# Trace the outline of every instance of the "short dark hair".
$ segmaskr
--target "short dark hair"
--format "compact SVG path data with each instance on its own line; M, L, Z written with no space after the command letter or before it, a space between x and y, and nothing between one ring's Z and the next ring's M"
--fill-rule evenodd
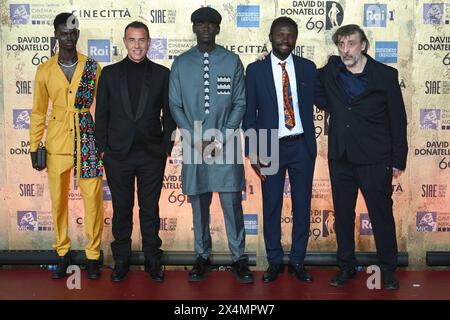
M138 21L134 21L130 23L126 26L126 27L124 31L124 38L126 38L126 31L129 29L127 28L132 28L141 29L139 28L145 29L146 33L147 33L147 37L150 38L149 30L146 24L142 22Z
M292 19L288 17L284 16L283 16L275 19L272 23L270 30L270 34L272 34L275 27L279 24L284 24L291 25L295 30L298 35L298 26L296 22Z
M59 25L66 25L67 23L68 18L72 16L74 14L67 12L61 12L63 13L59 13L55 18L53 23L55 32Z
M366 46L364 50L362 51L365 55L366 54L369 48L369 41L365 33L358 25L354 24L350 24L348 25L342 26L336 30L332 37L332 40L337 46L340 39L340 38L352 35L352 34L357 33L359 34L361 42L366 42Z

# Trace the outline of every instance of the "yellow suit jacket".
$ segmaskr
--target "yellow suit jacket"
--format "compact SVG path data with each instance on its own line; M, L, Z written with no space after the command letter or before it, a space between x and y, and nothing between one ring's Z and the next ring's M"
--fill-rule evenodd
M75 128L73 113L77 111L74 107L75 98L79 85L82 74L87 58L85 55L78 53L78 63L70 83L67 80L58 63L58 55L55 55L46 62L38 67L35 78L34 89L34 100L30 120L30 151L35 152L41 142L45 128L46 116L50 99L52 107L47 129L46 144L48 154L70 155L74 156L74 139L78 128ZM95 96L101 72L100 66L98 64L94 95Z

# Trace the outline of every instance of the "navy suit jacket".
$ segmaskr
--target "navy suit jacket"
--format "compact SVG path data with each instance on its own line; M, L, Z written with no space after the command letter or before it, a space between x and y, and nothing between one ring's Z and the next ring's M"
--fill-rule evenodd
M246 73L246 100L247 106L242 126L244 131L254 128L257 132L262 129L278 129L279 124L278 105L275 86L273 76L271 59L268 55L265 60L253 62L247 66ZM317 92L318 75L316 65L310 60L292 54L294 64L297 86L297 90L300 116L309 153L312 158L316 158L317 152L315 130L313 119L313 104L316 98L320 100L320 106L325 104L324 97L321 92ZM245 149L245 153L248 157L250 147L248 139L246 139ZM270 132L268 132L268 148L270 156ZM260 141L258 134L258 152L259 150Z

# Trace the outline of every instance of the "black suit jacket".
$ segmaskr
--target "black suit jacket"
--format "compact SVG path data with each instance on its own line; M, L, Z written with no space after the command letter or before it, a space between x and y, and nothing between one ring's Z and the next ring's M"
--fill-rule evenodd
M408 149L407 138L407 121L404 103L398 81L398 70L378 62L366 54L367 62L368 84L366 90L350 104L338 76L340 57L336 56L331 56L327 64L319 70L319 76L324 88L327 98L327 110L330 114L328 136L328 158L336 160L340 159L345 152L349 161L356 164L372 164L385 163L401 170L405 169Z
M170 153L173 146L171 136L176 127L169 110L168 93L169 69L151 61L147 64L144 81L135 85L142 85L140 97L135 117L132 110L129 97L125 61L123 60L119 62L105 67L100 78L96 98L96 142L100 153L105 152L109 155L122 159L126 157L132 145L136 135L140 135L140 141L148 142L147 146L153 150L156 144L162 156L166 153Z

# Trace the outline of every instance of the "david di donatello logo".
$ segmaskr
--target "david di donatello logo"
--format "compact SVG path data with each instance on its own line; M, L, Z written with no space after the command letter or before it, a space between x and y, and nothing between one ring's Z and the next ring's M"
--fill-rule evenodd
M338 3L334 1L326 1L326 30L329 30L333 28L338 27L342 24L344 17L344 11L342 6Z
M334 211L330 210L323 210L323 217L322 221L323 233L322 231L323 237L327 237L331 235L335 235L335 218Z

